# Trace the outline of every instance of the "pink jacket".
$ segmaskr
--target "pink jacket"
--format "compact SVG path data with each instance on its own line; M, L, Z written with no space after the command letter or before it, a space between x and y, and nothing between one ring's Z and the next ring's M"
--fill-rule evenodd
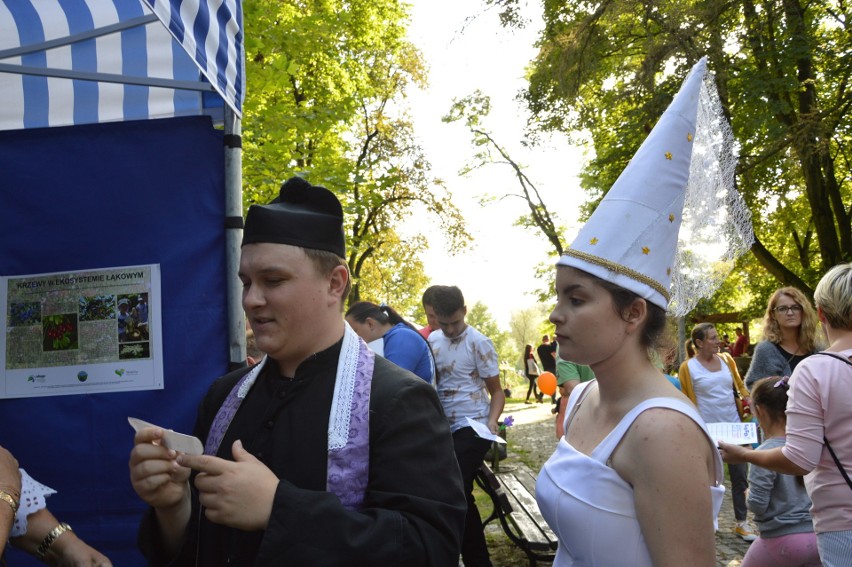
M813 502L812 511L816 533L852 530L852 490L845 482L823 441L823 435L827 438L848 474L852 476L852 380L852 366L826 355L814 354L798 364L792 375L787 408L787 442L782 451L788 459L803 469L812 471L805 479L808 492ZM851 349L836 354L846 357L852 356Z

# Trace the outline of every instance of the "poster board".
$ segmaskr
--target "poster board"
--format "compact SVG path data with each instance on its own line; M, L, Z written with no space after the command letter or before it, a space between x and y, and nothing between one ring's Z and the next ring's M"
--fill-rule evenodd
M130 484L127 464L134 434L126 418L132 416L191 434L198 407L213 380L228 371L228 337L226 307L223 136L205 116L94 125L0 132L0 170L4 174L0 197L0 276L11 278L40 274L113 269L117 266L159 265L161 296L163 389L0 399L0 442L34 478L59 492L48 499L48 508L62 521L68 522L79 536L106 554L117 567L140 567L146 564L136 546L136 533L145 507ZM8 564L23 567L42 565L34 557L7 548Z
M159 264L8 277L0 277L0 313L5 314L6 332L0 335L0 398L48 396L158 389L163 389L162 345Z

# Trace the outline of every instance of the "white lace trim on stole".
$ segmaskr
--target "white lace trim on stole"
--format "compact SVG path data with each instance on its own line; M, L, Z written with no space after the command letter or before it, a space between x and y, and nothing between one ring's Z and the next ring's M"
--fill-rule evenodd
M266 364L268 357L265 353L260 362L249 373L243 381L238 390L237 396L240 400L244 399L255 382L261 370Z
M358 364L360 341L358 336L346 322L345 331L337 368L334 393L329 421L328 438L328 451L343 448L347 443L349 436L351 413L351 406L355 384L355 378Z

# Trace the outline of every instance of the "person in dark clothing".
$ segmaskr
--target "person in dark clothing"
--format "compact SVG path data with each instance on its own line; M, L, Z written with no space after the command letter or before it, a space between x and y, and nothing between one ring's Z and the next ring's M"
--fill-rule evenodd
M557 374L556 363L556 357L557 345L555 342L551 342L549 334L542 337L542 344L539 345L536 350L541 366L543 372L549 372L555 375ZM551 402L556 405L556 392L551 397Z
M556 373L556 344L551 342L549 335L544 335L542 338L542 344L539 345L536 350L543 371Z
M534 399L540 402L543 401L543 394L539 392L536 383L537 378L540 374L540 370L532 351L532 345L526 344L522 361L524 368L524 373L529 382L529 385L525 400L525 403L531 403L529 400L531 394L534 394Z
M204 455L177 454L160 445L164 430L148 427L137 432L130 460L131 483L139 496L151 506L140 526L139 545L150 565L257 566L316 565L457 565L467 505L449 428L434 388L409 372L373 354L342 318L342 306L350 287L344 247L341 205L332 192L295 178L283 184L280 196L268 205L251 207L247 217L240 264L244 308L259 348L268 355L261 364L232 372L214 382L200 407L194 433L205 443Z

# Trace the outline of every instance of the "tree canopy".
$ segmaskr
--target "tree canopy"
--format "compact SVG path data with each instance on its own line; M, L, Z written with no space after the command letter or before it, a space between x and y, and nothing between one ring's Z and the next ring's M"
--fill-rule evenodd
M465 319L467 324L472 326L481 332L493 342L496 350L501 361L505 360L512 361L517 357L508 333L502 331L485 304L480 301L476 301L468 310Z
M244 108L243 153L244 205L268 202L275 195L282 180L297 174L334 191L343 203L346 223L348 261L353 279L352 302L364 297L385 299L404 313L420 300L419 292L426 284L423 267L412 251L426 245L418 230L399 230L416 211L426 214L447 234L455 251L465 246L468 239L461 213L450 202L442 182L430 175L430 166L416 140L404 106L406 89L425 84L425 66L419 53L405 38L408 5L396 0L302 1L294 0L254 0L245 4L248 98ZM389 293L392 281L399 289L396 295Z

